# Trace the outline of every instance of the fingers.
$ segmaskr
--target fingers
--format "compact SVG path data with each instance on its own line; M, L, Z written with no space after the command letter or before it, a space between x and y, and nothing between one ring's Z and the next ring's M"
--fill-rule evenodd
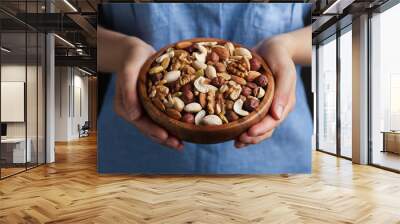
M259 136L255 137L249 136L246 132L240 135L238 139L235 142L235 147L238 148L242 148L247 146L251 144L257 144L266 139L270 138L272 135L274 131L274 129L271 130Z
M285 110L288 105L289 100L292 95L293 87L296 81L296 75L295 68L293 62L289 62L292 63L288 66L282 66L274 73L275 77L275 93L270 112L274 119L279 120L283 118L283 114Z

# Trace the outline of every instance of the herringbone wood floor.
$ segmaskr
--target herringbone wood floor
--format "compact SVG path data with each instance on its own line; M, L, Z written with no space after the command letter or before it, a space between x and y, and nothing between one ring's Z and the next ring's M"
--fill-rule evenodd
M165 223L374 223L400 223L400 175L375 168L366 166L352 165L350 161L336 158L332 156L316 152L313 157L313 175L265 176L140 176L118 175L97 175L96 170L96 139L92 137L79 141L57 145L57 163L40 167L7 179L0 181L0 223Z

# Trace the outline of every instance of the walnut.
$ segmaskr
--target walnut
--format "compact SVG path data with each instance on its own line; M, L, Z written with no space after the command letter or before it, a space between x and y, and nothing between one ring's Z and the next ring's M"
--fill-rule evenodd
M207 106L208 114L214 114L215 110L214 112L215 104L215 92L213 91L209 91L207 94L207 102L208 102Z

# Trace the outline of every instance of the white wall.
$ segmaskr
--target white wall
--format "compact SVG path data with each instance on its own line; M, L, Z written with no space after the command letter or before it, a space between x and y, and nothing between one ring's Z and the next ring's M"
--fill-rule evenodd
M75 68L69 67L56 67L55 75L56 80L55 103L55 141L67 141L79 138L78 125L83 125L88 119L88 78L81 72Z

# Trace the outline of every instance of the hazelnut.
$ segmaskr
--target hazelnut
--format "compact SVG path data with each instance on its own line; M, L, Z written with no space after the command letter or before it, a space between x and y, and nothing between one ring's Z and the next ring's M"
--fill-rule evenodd
M261 65L260 61L256 58L254 56L251 60L250 58L250 69L253 71L258 71L260 69Z
M225 100L225 108L228 112L228 110L232 110L233 109L234 101L230 100Z
M246 97L250 95L251 95L252 91L252 89L246 86L244 86L243 85L241 94Z
M207 59L205 60L210 61L211 61L215 63L217 63L219 61L219 57L217 53L216 52L212 52L207 55Z
M150 78L153 83L157 83L156 82L161 80L163 76L162 73L155 73L157 74L150 75Z
M212 85L218 88L222 86L223 85L225 81L223 77L219 76L217 77L216 77L211 80L211 85Z
M230 110L226 112L225 116L228 120L230 122L234 121L239 119L239 117L234 111Z
M251 112L255 110L259 105L259 101L258 100L253 98L254 97L250 97L246 99L243 104L243 109L249 112Z
M186 113L182 116L181 121L182 121L186 123L194 124L194 115L191 113Z
M182 86L181 89L182 92L188 91L192 91L192 87L190 83L187 84Z
M194 101L194 95L192 91L186 89L184 92L183 90L182 99L186 105L187 104L190 103Z
M255 79L255 83L259 86L264 87L268 84L268 80L266 76L265 75L261 75Z
M247 82L246 86L252 89L254 89L258 87L257 84L256 84L253 82Z
M216 67L217 72L222 73L226 71L226 66L222 63L219 62L215 64L215 69Z

